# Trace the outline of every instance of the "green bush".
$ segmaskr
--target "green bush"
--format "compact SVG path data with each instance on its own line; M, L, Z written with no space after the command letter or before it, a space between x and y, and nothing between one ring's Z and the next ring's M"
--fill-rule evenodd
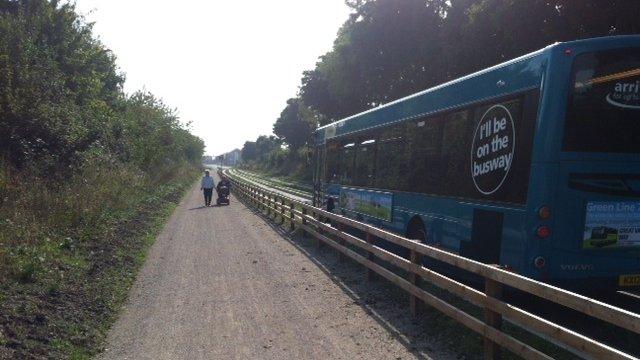
M118 72L113 53L92 36L92 26L76 13L73 4L42 0L0 0L0 140L0 158L9 165L20 169L37 164L37 168L47 170L48 176L64 177L86 162L100 156L117 161L134 164L144 171L159 167L177 167L184 161L195 163L200 161L204 146L202 140L192 135L176 116L175 112L149 93L139 92L127 97L122 89L124 76Z
M11 343L17 358L44 355L55 358L94 352L109 323L125 297L154 229L160 227L159 220L195 178L204 148L203 141L190 133L189 128L178 119L176 112L150 93L142 92L126 95L122 89L124 77L117 69L114 54L93 37L91 25L75 12L74 3L42 0L0 0L0 354L4 354L5 344Z

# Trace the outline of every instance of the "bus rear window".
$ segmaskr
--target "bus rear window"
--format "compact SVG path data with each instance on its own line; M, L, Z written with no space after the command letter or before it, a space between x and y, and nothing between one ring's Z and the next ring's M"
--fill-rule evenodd
M563 151L591 152L630 153L640 152L640 49L618 49L607 51L588 53L577 56L573 65L571 93L565 126Z

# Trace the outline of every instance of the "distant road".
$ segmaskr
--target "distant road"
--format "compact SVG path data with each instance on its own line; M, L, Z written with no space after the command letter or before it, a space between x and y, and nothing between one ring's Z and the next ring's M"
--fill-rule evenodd
M129 301L109 335L103 359L404 359L455 358L455 354L438 342L423 337L425 323L415 323L406 317L406 295L387 288L383 282L367 283L360 268L347 264L338 263L334 253L298 244L270 226L265 220L233 198L230 206L205 208L197 183L177 208L152 248L131 292Z

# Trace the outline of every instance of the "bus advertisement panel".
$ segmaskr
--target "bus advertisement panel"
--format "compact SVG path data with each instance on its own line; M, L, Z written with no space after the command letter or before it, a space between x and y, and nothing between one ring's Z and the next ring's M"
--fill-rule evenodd
M390 222L392 219L392 211L393 195L392 193L351 188L342 188L340 195L340 207L343 209L382 220Z
M630 246L640 246L640 202L587 202L586 215L583 243L583 248L627 247Z

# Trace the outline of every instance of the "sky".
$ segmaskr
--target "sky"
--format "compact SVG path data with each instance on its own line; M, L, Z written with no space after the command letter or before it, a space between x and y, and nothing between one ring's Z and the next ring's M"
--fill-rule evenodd
M76 0L76 8L90 22L94 22L94 35L115 53L120 70L126 75L125 92L130 93L143 88L161 98L169 106L177 109L182 122L191 122L191 131L206 142L205 154L216 155L241 147L248 140L255 140L258 135L271 134L273 124L286 104L286 100L296 96L303 71L313 69L318 58L331 49L338 30L348 17L349 9L342 0L187 0L177 1L155 0Z

